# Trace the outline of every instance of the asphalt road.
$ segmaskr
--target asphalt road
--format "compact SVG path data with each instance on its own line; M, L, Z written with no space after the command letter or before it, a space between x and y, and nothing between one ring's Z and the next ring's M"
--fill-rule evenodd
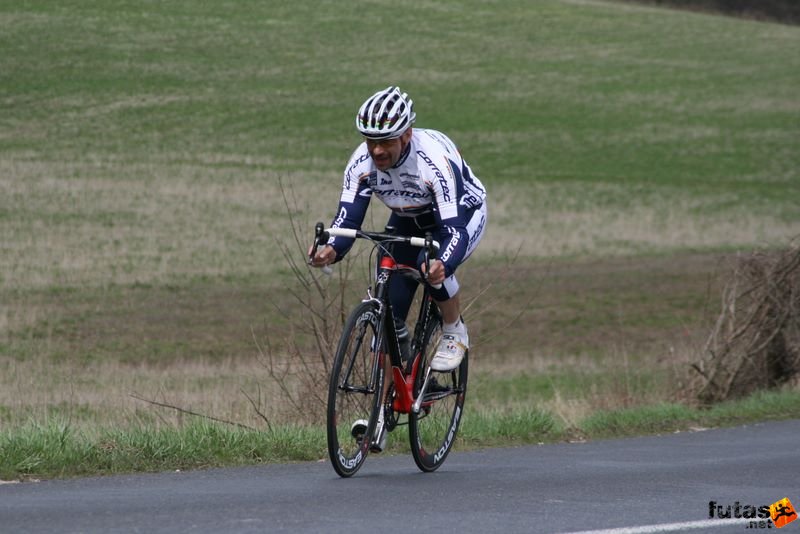
M410 456L370 457L356 477L341 480L325 462L50 481L0 485L0 533L54 532L85 533L146 532L248 533L253 532L505 532L569 532L609 530L612 534L683 531L702 532L751 532L763 530L746 518L727 520L709 516L711 500L737 516L786 497L800 508L800 420L630 439L496 449L451 454L444 466L434 474L419 473ZM800 532L800 519L781 528L781 533Z

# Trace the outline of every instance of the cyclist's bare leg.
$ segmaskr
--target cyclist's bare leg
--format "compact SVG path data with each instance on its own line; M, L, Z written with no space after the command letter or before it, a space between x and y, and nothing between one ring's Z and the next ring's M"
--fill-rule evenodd
M384 380L383 393L382 398L386 400L386 395L389 389L393 383L393 376L391 363L390 358L388 354L386 354L384 359L383 366L385 378Z
M456 295L445 301L438 301L436 302L442 314L443 323L448 324L453 324L457 322L460 316L460 303L459 294Z

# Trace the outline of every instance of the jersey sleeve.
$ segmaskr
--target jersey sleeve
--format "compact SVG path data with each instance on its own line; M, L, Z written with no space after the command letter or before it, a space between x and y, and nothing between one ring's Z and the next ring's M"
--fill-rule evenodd
M432 157L425 154L420 154L422 160L421 165L427 165L427 181L434 195L435 215L437 224L441 229L442 241L438 255L438 259L444 263L446 276L450 276L463 259L467 252L469 238L467 230L467 208L459 201L464 194L462 161L457 152L450 153L444 152Z
M355 151L350 160L344 174L343 184L337 214L331 224L332 228L360 229L366 214L372 194L369 184L370 169L369 163L369 155L362 146ZM340 261L352 247L355 239L339 237L331 237L327 244L332 246L336 252L336 262Z

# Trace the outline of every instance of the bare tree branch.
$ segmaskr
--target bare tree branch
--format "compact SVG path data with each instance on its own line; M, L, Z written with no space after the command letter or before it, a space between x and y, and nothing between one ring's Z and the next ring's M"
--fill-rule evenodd
M252 431L255 431L256 429L243 424L192 411L172 404L166 403L144 398L135 393L131 393L130 396L138 400L157 406L174 410L180 413L202 418Z

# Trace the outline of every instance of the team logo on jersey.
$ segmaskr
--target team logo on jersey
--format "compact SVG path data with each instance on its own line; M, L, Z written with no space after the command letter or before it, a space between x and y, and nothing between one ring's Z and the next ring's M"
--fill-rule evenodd
M402 181L403 188L407 190L412 190L420 192L422 191L422 189L417 182L411 181Z
M431 159L422 151L418 150L417 153L426 163L431 169L438 180L441 187L443 198L446 202L451 202L450 193L447 181L443 174Z
M392 189L385 190L381 190L375 189L374 193L382 197L400 197L417 199L426 197L425 193L404 190Z
M333 228L339 228L344 222L347 216L347 211L345 207L341 207L340 211L337 216L334 220L331 226ZM328 244L333 246L335 242L335 237L331 236L326 244Z
M368 153L363 155L354 161L352 165L348 168L345 174L345 188L350 189L350 183L352 179L352 173L357 166L363 162L368 160L370 157Z
M461 199L458 203L466 207L466 209L470 209L474 207L480 206L482 202L478 197L470 193L466 193Z
M450 226L446 227L449 232L451 236L451 240L441 257L442 262L447 262L455 251L460 241L460 236L459 232L455 229Z

